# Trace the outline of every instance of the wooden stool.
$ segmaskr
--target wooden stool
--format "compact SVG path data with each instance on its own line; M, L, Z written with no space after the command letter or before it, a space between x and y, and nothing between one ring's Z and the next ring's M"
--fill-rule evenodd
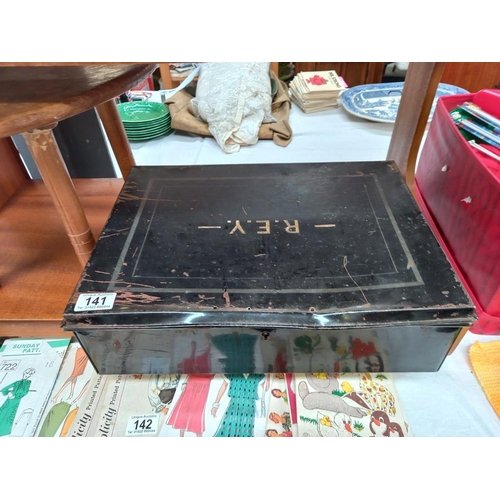
M47 63L0 63L0 138L20 133L24 136L46 186L61 217L68 236L82 267L86 263L95 245L95 241L52 131L58 122L92 108L97 107L124 178L134 163L133 156L113 99L143 80L157 67L153 64L89 64L73 63L54 65Z
M0 235L0 336L15 337L60 337L68 335L59 328L65 305L94 246L94 236L100 233L123 183L123 179L71 179L52 132L59 121L96 107L98 111L124 178L135 162L113 99L142 81L156 68L156 64L74 63L0 63ZM43 179L31 181L10 135L23 134Z

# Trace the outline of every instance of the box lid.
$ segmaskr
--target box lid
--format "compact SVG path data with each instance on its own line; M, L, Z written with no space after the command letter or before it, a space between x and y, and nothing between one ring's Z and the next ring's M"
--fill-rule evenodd
M350 162L343 163L168 166L145 166L133 168L64 313L63 327L67 330L122 328L206 327L307 328L321 329L406 324L469 325L474 319L474 307L422 215L393 162ZM95 293L108 293L113 295L96 297Z

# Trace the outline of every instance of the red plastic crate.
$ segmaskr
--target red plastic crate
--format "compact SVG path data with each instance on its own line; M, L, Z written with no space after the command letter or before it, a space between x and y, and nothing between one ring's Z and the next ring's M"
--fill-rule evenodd
M443 97L439 99L419 161L416 173L416 189L417 199L424 214L476 305L478 320L471 328L475 333L500 334L500 163L471 147L450 118L449 112L466 101L473 102L495 117L500 118L500 93L493 90L483 90L478 93Z

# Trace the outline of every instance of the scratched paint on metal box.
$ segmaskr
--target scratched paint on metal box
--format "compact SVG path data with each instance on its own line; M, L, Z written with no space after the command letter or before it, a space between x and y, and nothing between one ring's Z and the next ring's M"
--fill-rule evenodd
M473 306L407 189L395 165L390 162L192 166L188 167L134 167L128 179L64 315L66 329L86 333L96 343L102 330L163 330L163 337L192 328L215 329L233 328L235 334L249 327L259 335L284 329L336 330L424 325L454 329L469 324L473 318ZM117 293L113 310L77 312L73 306L81 293Z

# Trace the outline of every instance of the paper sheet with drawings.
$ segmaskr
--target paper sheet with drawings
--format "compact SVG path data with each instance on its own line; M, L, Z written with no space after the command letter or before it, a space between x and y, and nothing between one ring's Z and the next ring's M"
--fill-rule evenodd
M266 421L266 411L268 407L270 394L269 385L269 376L262 374L250 374L228 375L218 374L214 375L183 375L179 383L179 387L172 402L170 413L160 431L160 436L193 437L232 436L237 437L256 436L264 436Z
M56 381L63 359L71 339L47 339L27 338L25 339L7 339L0 348L0 436L23 437L29 437L33 436L47 403L50 394Z
M84 400L92 378L96 373L85 352L78 342L72 342L67 351L57 379L42 417L34 435L41 437L66 437L79 411L80 406Z
M298 437L406 437L411 436L406 418L390 375L382 373L311 373L309 374L295 374L295 380L297 395Z
M270 390L271 396L269 400L268 410L266 416L266 424L265 437L295 437L297 429L293 422L292 413L292 407L295 403L288 385L285 373L274 373L270 375Z

